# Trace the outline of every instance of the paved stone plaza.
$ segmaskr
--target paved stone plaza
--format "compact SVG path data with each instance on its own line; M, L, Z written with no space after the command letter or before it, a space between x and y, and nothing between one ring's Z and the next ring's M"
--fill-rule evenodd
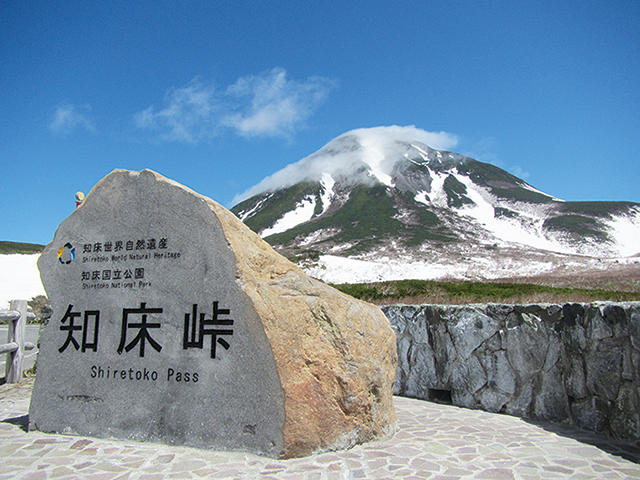
M32 379L20 384L0 385L0 479L131 479L212 478L301 480L322 479L457 479L461 478L504 479L572 478L579 479L640 479L640 450L637 446L615 442L574 429L567 429L554 425L537 425L518 418L398 397L394 398L399 424L399 431L392 439L373 442L345 451L327 453L304 458L280 461L244 453L219 452L169 446L60 435L48 435L37 431L26 433L28 408L33 383Z

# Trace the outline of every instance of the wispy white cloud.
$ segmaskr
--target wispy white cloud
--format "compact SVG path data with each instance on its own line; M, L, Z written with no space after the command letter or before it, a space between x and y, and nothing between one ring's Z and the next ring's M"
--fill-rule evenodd
M489 163L509 172L523 180L527 180L531 174L518 165L509 166L503 161L493 152L496 148L496 141L494 137L485 137L475 143L472 149L464 153L464 155L473 158L482 162Z
M496 148L496 139L490 135L472 143L471 148L460 153L466 156L485 163L489 163L504 169L504 166L498 157L494 152Z
M95 124L89 115L91 111L90 105L86 104L82 106L78 106L74 104L66 103L56 107L52 120L49 125L49 129L54 133L64 135L68 134L78 127L83 128L88 131L95 131Z
M518 177L523 180L527 180L530 176L530 173L522 169L522 167L516 165L509 168L508 171L512 174Z
M305 126L307 120L326 99L330 91L337 84L333 81L322 77L311 77L303 81L288 79L285 69L273 69L258 75L253 75L240 78L233 84L221 90L197 77L185 86L169 90L165 96L162 109L151 106L135 115L134 119L137 127L157 131L162 139L195 143L215 136L228 129L239 135L247 137L259 136L278 137L288 137Z
M220 106L214 86L205 84L201 79L196 78L184 87L171 89L165 94L164 101L165 107L159 111L152 106L136 114L134 118L136 127L161 131L161 138L165 140L172 140L194 142L215 132L218 123L216 119L219 115Z
M223 123L236 129L239 134L246 136L287 136L295 132L313 113L326 99L331 89L335 86L335 82L322 77L311 77L302 82L288 79L284 69L275 69L259 76L250 76L239 79L236 83L227 89L227 94L245 104L239 112L232 113L223 119Z

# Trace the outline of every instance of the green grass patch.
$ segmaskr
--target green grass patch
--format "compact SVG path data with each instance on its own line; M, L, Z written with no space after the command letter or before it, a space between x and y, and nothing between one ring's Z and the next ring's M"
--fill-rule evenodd
M475 183L482 185L489 186L489 182L501 182L516 185L523 181L504 170L503 170L490 164L477 161L478 160L469 159L468 161L457 166L457 170L459 173L468 175Z
M299 202L309 195L319 195L320 191L320 183L302 182L291 187L274 192L272 196L265 201L258 214L247 218L244 223L255 232L259 232L263 229L272 226L287 213L295 209ZM256 196L244 201L232 208L232 212L237 215L244 210L249 210L254 207L258 198L263 195ZM318 209L318 205L316 205L316 210Z
M599 222L593 218L577 215L564 215L548 219L544 223L543 228L552 231L563 231L579 237L592 237L599 241L604 242L611 240L605 231L603 226Z
M333 215L308 222L279 234L273 235L266 238L269 243L286 245L299 235L307 235L323 228L338 228L342 230L330 240L343 243L358 242L357 248L362 248L378 242L388 235L397 235L402 227L402 223L392 217L396 214L392 196L388 195L385 186L368 187L364 186L358 186L353 189L347 202ZM247 225L254 229L247 220Z
M518 217L518 213L509 209L500 207L494 207L494 217L497 218L516 218Z
M43 245L28 243L24 243L5 241L0 241L0 254L34 254L41 253L44 249Z
M459 173L468 175L475 183L488 187L494 195L509 200L536 203L549 203L554 200L546 195L529 190L520 186L524 181L507 172L495 166L471 159L467 162L456 167Z
M444 181L443 188L447 196L448 205L451 207L460 208L466 205L472 205L475 203L466 196L468 192L466 186L450 174Z
M630 202L610 201L588 201L586 202L568 202L562 203L560 207L563 212L581 215L585 215L602 218L611 218L615 215L622 215L629 212L630 208L640 206L640 204Z

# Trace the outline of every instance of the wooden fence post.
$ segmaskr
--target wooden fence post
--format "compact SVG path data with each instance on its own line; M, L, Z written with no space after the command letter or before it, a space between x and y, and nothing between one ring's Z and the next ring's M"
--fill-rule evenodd
M22 367L25 349L25 336L27 316L27 300L14 300L10 302L10 310L20 312L20 317L15 321L9 323L7 343L17 343L18 347L13 353L9 354L6 365L6 383L16 383L20 381L22 377Z

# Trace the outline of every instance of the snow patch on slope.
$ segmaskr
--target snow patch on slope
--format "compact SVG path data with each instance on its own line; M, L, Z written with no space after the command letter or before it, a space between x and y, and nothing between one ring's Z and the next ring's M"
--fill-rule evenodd
M415 195L414 200L420 203L422 203L426 205L430 205L430 199L428 195L428 192L424 191L420 191Z
M307 195L302 201L297 204L295 209L284 214L272 227L265 229L260 232L260 236L264 238L271 235L284 232L310 220L313 216L317 200L315 195Z
M628 257L640 254L640 208L635 208L629 216L621 216L609 221L605 221L611 230L612 236L616 239L619 255L624 257Z
M418 152L421 156L425 162L429 162L430 160L427 152L417 145L411 143L411 146L418 151ZM405 157L408 158L408 156L409 155L405 154Z
M444 189L444 183L449 173L437 173L432 171L430 172L432 179L430 196L431 200L431 205L442 208L448 208L448 200L447 195Z
M518 213L529 224L529 228L525 228L522 222L516 219L501 217L496 218L495 213L494 203L498 203L488 191L478 186L469 178L465 176L454 174L455 178L467 187L467 195L476 205L466 205L457 212L461 214L473 218L496 237L506 242L519 243L535 248L560 253L574 253L573 251L558 243L548 240L542 232L543 216L538 212L526 212L514 205L507 205Z
M270 198L273 196L273 193L268 195L264 198L257 202L255 206L251 209L245 212L240 212L239 215L240 220L244 221L246 219L250 217L261 208L264 203Z
M321 200L323 209L322 214L323 214L327 211L331 204L331 201L334 195L333 188L335 184L335 181L331 175L327 173L323 173L321 179L321 184L323 188L323 192L321 196Z

